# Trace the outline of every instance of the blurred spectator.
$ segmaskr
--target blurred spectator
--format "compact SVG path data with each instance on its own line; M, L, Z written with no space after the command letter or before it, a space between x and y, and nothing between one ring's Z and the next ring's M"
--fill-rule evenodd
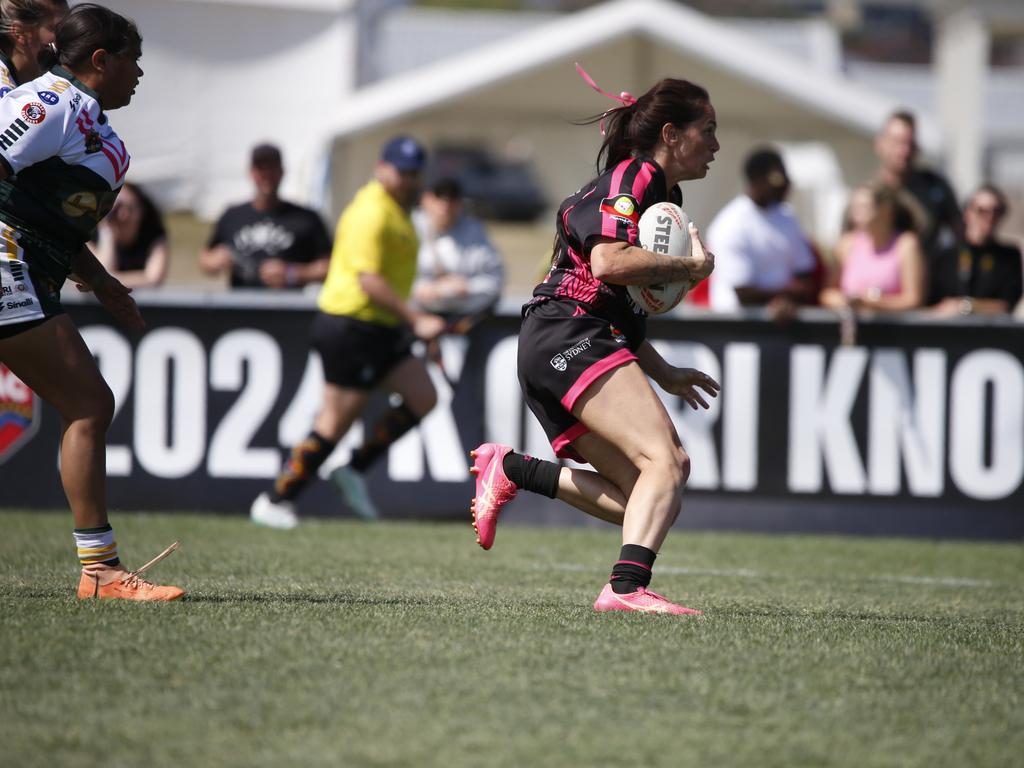
M710 306L717 311L728 311L743 305L766 305L774 319L785 320L793 316L798 304L814 303L817 293L812 277L815 269L815 259L795 215L785 201L791 185L780 154L771 148L761 148L751 153L745 161L744 170L748 189L724 207L711 223L708 232L709 246L716 255L716 268L710 279Z
M325 280L332 244L322 220L315 211L280 199L278 192L284 173L280 150L271 144L261 144L252 149L250 173L256 192L252 201L231 207L220 217L206 247L200 254L199 263L202 270L210 275L230 272L230 286L235 287L291 288Z
M998 228L1007 211L1006 197L998 188L985 184L971 196L964 210L965 241L962 245L941 250L931 275L930 303L934 304L933 312L942 316L978 314L999 314L1012 312L1022 295L1022 252L1012 244L1000 242L996 236Z
M912 114L901 111L890 116L875 140L875 151L880 163L876 181L891 187L899 192L899 201L912 217L929 269L937 257L939 250L953 246L963 239L963 224L956 196L945 178L929 169L914 167L917 154L916 123Z
M96 256L108 272L128 288L141 288L156 287L162 284L166 276L169 259L169 247L166 232L159 210L149 197L138 186L125 182L109 214L101 221L97 230L97 241L93 246Z
M822 291L821 304L838 310L848 307L881 311L902 311L921 307L924 297L925 267L919 239L910 226L910 217L901 206L896 190L882 185L871 188L862 187L855 190L851 200L850 219L854 226L842 235L835 249L835 263L829 286Z
M412 293L413 301L424 310L444 316L450 321L484 313L493 307L500 297L504 278L503 262L480 221L463 212L463 195L461 185L454 178L441 178L428 185L422 195L419 208L411 215L420 241L417 266L417 274Z

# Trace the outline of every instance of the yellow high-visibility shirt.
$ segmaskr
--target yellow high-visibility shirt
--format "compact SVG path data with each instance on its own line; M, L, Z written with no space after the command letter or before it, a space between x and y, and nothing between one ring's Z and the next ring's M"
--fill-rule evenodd
M374 304L360 286L359 273L380 274L401 299L409 298L416 271L418 239L409 215L378 181L374 180L362 187L342 213L336 231L328 274L318 300L319 309L328 314L343 315L385 326L398 326L401 321L397 315Z

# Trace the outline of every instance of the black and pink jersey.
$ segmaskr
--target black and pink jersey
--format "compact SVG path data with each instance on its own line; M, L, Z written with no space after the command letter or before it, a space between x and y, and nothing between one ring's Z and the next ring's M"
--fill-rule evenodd
M632 245L639 245L638 222L644 211L656 203L666 201L681 204L682 194L677 186L667 189L664 172L656 162L646 156L621 161L561 203L557 219L557 236L551 268L544 281L534 288L533 297L523 310L550 300L566 300L581 304L588 311L618 326L634 348L644 340L646 329L646 314L631 301L625 286L609 284L593 277L590 259L590 250L596 238L603 237L624 241Z

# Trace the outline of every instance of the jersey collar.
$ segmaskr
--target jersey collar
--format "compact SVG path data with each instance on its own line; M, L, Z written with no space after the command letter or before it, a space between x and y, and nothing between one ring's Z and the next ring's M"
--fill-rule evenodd
M58 77L68 80L79 90L99 102L99 96L96 92L81 81L72 73L59 65L56 65L51 68L51 73Z
M97 120L101 125L105 124L107 120L100 101L98 93L85 84L69 71L59 65L55 65L50 69L51 74L69 81L79 90L95 100L100 106L100 113Z

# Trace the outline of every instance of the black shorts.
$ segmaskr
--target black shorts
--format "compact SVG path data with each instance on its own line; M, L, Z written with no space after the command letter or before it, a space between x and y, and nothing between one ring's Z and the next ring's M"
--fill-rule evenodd
M312 323L311 336L312 347L321 355L326 381L339 387L368 390L373 388L397 365L412 354L411 347L415 339L408 327L388 327L348 317L319 312Z
M0 338L8 338L40 324L51 317L62 314L64 310L60 301L60 286L45 272L36 265L36 261L46 257L42 254L33 252L33 247L22 240L16 230L0 221Z
M521 326L518 350L518 375L527 405L537 418L548 437L556 456L583 461L571 447L571 442L587 432L588 428L572 415L571 410L579 398L593 382L608 371L637 359L630 341L609 321L590 314L580 305L570 301L548 301L529 310Z

